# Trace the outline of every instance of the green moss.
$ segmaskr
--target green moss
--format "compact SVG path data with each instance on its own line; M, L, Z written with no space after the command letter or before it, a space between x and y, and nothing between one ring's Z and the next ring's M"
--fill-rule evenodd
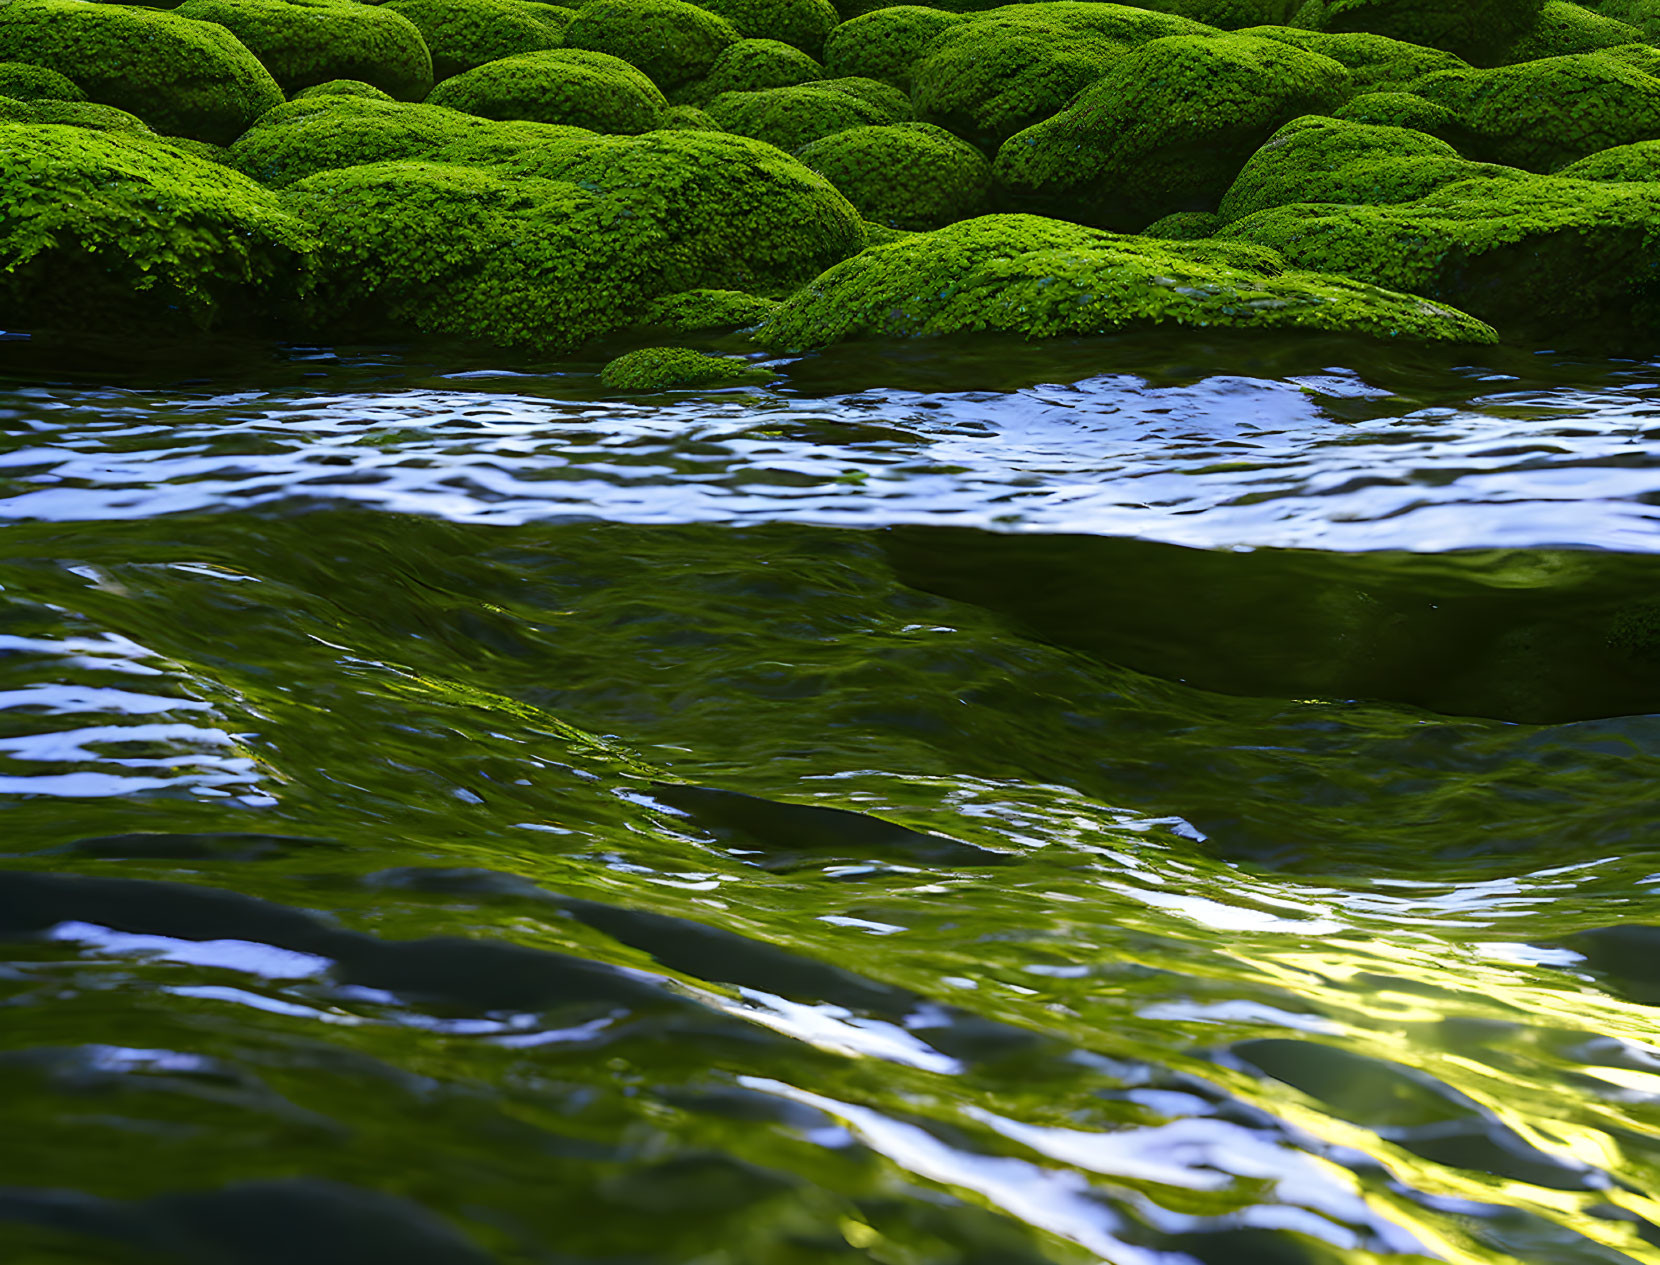
M724 131L766 142L791 153L807 143L852 128L894 122L892 115L863 99L820 84L815 84L753 92L723 94L707 104L706 111Z
M1230 31L1262 25L1282 25L1290 22L1305 0L1156 0L1145 7L1188 18L1216 28Z
M908 94L885 82L863 77L831 77L817 82L816 86L844 93L864 101L882 111L891 122L909 121L913 115L912 104Z
M433 84L432 59L418 29L393 9L347 0L186 0L175 10L180 16L225 26L261 61L286 94L334 79L357 79L376 85L397 99L420 100Z
M1173 16L1115 4L1056 2L1008 5L945 29L931 41L912 71L912 92L918 119L936 124L989 151L1010 136L1058 113L1077 93L1100 78L1129 51L1160 37L1215 34L1210 28Z
M1457 4L1439 0L1324 0L1323 29L1332 32L1373 32L1406 42L1446 50L1474 63L1487 63L1533 24L1544 0L1461 0Z
M227 167L233 167L227 148L209 143L181 137L160 138L169 147L180 151L194 158Z
M419 31L432 56L434 78L439 81L500 58L559 47L562 43L561 30L540 11L551 6L532 5L516 0L386 0L380 7L406 17Z
M1547 0L1534 22L1514 40L1493 55L1494 64L1506 64L1592 51L1640 42L1645 38L1637 28L1565 0Z
M1641 31L1643 39L1650 41L1660 39L1660 0L1588 0L1585 6L1600 15L1631 25Z
M854 128L804 145L796 156L835 185L867 221L908 230L927 230L986 212L991 181L991 165L980 151L937 126L914 123Z
M1563 177L1604 182L1660 182L1660 140L1649 140L1600 151L1561 169L1557 174Z
M191 20L166 11L74 0L14 0L0 9L0 59L28 62L71 77L91 100L129 111L160 132L227 144L266 110L280 103L283 95L269 73L239 41L220 25Z
M1413 92L1455 113L1469 134L1467 153L1472 157L1547 173L1600 150L1660 136L1660 80L1607 51L1546 59L1490 69L1437 73L1415 83Z
M811 348L858 337L886 338L990 330L1044 337L1098 333L1151 325L1338 330L1409 339L1491 342L1496 338L1488 327L1448 308L1334 277L1281 271L1273 251L1240 251L1231 244L1128 238L1059 221L1017 215L984 217L866 251L832 269L793 295L755 335L766 346L783 349Z
M1632 602L1615 611L1609 622L1606 643L1610 648L1628 658L1653 662L1660 658L1660 602Z
M699 0L699 5L725 19L740 36L747 38L775 40L795 47L816 59L822 56L826 39L839 23L840 17L830 0Z
M670 295L653 303L646 314L644 323L685 333L740 329L757 325L777 308L777 301L739 291L700 289Z
M908 93L912 88L913 69L931 42L944 31L967 20L962 15L916 5L900 5L871 12L843 23L832 32L825 45L825 67L831 75L870 78L889 83Z
M706 76L721 53L740 39L736 30L723 18L682 0L589 0L565 32L567 46L604 52L623 59L646 73L667 94Z
M906 239L915 235L911 231L892 228L888 226L866 221L864 225L867 246L882 245Z
M25 103L26 117L20 115L13 121L21 121L82 127L100 131L153 135L152 129L136 116L112 106L82 101L39 100Z
M777 376L770 371L732 357L712 355L682 347L655 347L636 350L612 360L601 370L600 383L610 390L657 391L669 388L764 383Z
M329 96L292 101L272 110L230 147L231 160L238 170L271 186L282 187L321 171L404 158L424 157L446 144L492 126L479 118L437 106L387 102L353 96Z
M663 114L660 128L667 130L706 131L721 132L720 125L703 110L695 106L683 104L672 106Z
M1511 333L1543 332L1555 337L1564 329L1599 320L1626 321L1644 305L1660 274L1660 206L1648 185L1603 184L1559 177L1534 176L1507 180L1474 180L1448 185L1417 201L1387 206L1292 205L1254 214L1221 230L1224 237L1272 246L1296 265L1333 272L1459 306Z
M1479 164L1465 159L1448 143L1414 130L1309 116L1288 123L1252 156L1220 203L1219 212L1224 224L1268 208L1306 202L1379 205L1413 201L1447 185L1470 179L1527 179L1518 169Z
M503 58L445 80L432 93L427 103L495 120L522 119L581 127L600 132L636 134L658 128L669 105L651 80L633 66L609 55L576 49L560 49Z
M706 76L681 90L679 97L686 103L704 103L725 92L746 92L793 86L823 79L824 71L821 65L799 49L775 40L746 39L730 46L719 55Z
M287 300L308 279L315 240L304 226L282 210L274 195L243 176L152 137L75 127L0 123L0 304L11 324L106 329L131 325L143 329L205 328Z
M1444 107L1408 92L1370 92L1354 97L1336 110L1335 117L1359 123L1412 129L1456 143L1463 130L1456 115Z
M44 67L21 62L0 62L0 96L22 101L43 100L86 101L86 94L71 80L62 74Z
M1140 231L1140 236L1181 241L1198 240L1212 236L1221 225L1221 217L1213 212L1176 212L1161 218Z
M301 100L332 96L351 96L384 101L394 101L393 97L378 87L359 80L345 79L333 79L304 89L294 94L293 99Z
M1405 90L1423 76L1440 71L1468 69L1466 63L1454 55L1440 50L1418 46L1380 35L1364 33L1336 34L1280 27L1259 27L1246 30L1239 33L1281 41L1339 62L1348 70L1351 88L1356 94Z
M1284 123L1304 113L1326 113L1346 95L1349 75L1339 63L1277 41L1238 35L1176 37L1155 41L1124 57L1059 115L1011 138L997 154L995 175L1013 204L1053 210L1072 219L1131 232L1175 211L1213 209L1252 153Z

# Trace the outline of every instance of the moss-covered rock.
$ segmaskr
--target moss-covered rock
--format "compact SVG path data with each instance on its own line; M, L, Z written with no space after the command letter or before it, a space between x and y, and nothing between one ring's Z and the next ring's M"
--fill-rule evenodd
M829 0L698 0L699 5L725 19L739 35L746 38L774 40L796 47L816 60L822 56L826 39L840 22L839 14Z
M293 94L293 99L298 100L334 96L351 96L384 101L394 101L393 97L381 89L360 80L344 79L334 79L317 84Z
M1515 39L1494 53L1491 60L1496 64L1507 64L1593 51L1642 42L1645 37L1636 27L1600 14L1568 0L1547 0L1534 22Z
M904 91L911 92L914 67L938 34L967 20L963 15L918 5L899 5L870 12L838 26L826 41L824 63L830 75L871 78L889 83Z
M1083 88L1099 79L1129 51L1159 38L1216 34L1212 29L1179 17L1111 4L1052 0L1046 3L1006 5L945 29L930 42L912 70L912 92L918 119L936 124L989 151L1010 136L1056 114Z
M887 338L988 330L1042 337L1099 333L1152 325L1337 330L1411 339L1492 342L1496 335L1481 323L1446 307L1335 277L1283 271L1273 251L1239 250L1231 244L1130 238L1038 216L988 216L871 249L835 267L785 301L754 337L769 348L806 349L862 336Z
M47 99L21 101L7 97L0 97L0 118L7 122L62 125L88 128L94 130L154 136L152 129L136 116L112 106L83 101L68 101Z
M664 113L659 127L664 130L677 130L718 132L724 130L703 109L688 104L673 105Z
M441 81L486 63L519 54L552 49L562 45L562 23L547 14L554 6L525 3L521 0L386 0L380 7L397 13L409 20L419 31L430 52L435 80Z
M86 101L86 95L74 82L64 75L44 67L21 62L0 62L0 96L23 101L43 100Z
M269 112L230 147L231 162L243 173L277 188L322 171L392 160L428 156L438 148L492 126L478 117L437 106L390 102L354 96L327 96L291 101Z
M1180 241L1193 241L1211 237L1222 224L1221 216L1214 212L1176 212L1163 217L1141 230L1139 236Z
M308 279L315 242L309 231L280 207L275 196L247 178L153 137L65 126L0 123L0 304L10 325L91 328L189 329L231 323L289 300Z
M1369 92L1356 96L1335 110L1335 117L1359 123L1406 128L1425 133L1456 144L1463 131L1457 116L1450 110L1409 92Z
M214 23L198 22L167 11L76 0L14 0L0 9L0 59L29 62L72 78L89 99L129 111L158 131L226 144L267 110L283 101L281 91L267 70L228 30Z
M789 87L824 79L824 69L819 63L799 49L776 40L745 39L727 48L717 58L706 76L681 90L679 97L685 103L705 103L724 93L761 91L774 88Z
M796 152L801 161L824 176L844 194L866 221L914 231L927 230L986 213L991 183L991 165L979 150L935 125L911 122L892 125L853 128L809 143Z
M1651 41L1660 40L1660 0L1585 0L1585 6L1600 15L1631 25L1640 31L1644 40Z
M1262 25L1283 25L1292 21L1306 0L1156 0L1145 7L1188 18L1219 29L1232 31Z
M1372 32L1410 43L1446 50L1474 63L1487 63L1533 24L1544 0L1463 0L1459 3L1447 3L1443 0L1324 0L1323 29L1335 33Z
M186 0L175 10L180 16L224 26L260 60L286 94L334 79L356 79L371 83L398 99L421 100L433 85L432 59L420 33L408 19L389 8L346 0Z
M1448 143L1414 130L1311 116L1289 122L1250 158L1220 203L1219 214L1224 224L1268 208L1306 202L1380 205L1414 201L1448 184L1471 179L1527 179L1527 174L1513 168L1485 165L1466 160Z
M1248 158L1283 124L1304 113L1327 113L1346 96L1349 75L1340 63L1277 41L1239 35L1161 38L1125 56L1057 116L1011 138L998 152L994 173L1012 204L1049 210L1083 222L1132 232L1175 210L1213 210Z
M1337 61L1348 70L1351 89L1356 94L1409 90L1411 84L1426 75L1442 71L1468 69L1467 64L1453 54L1370 33L1333 34L1282 27L1260 27L1243 30L1241 34L1277 40Z
M724 131L767 142L789 153L812 141L857 127L885 124L896 121L892 115L866 100L820 83L754 92L726 93L707 104L706 111Z
M1603 319L1622 325L1645 313L1660 274L1660 205L1647 185L1605 184L1559 177L1534 176L1520 179L1467 181L1448 185L1415 202L1378 206L1292 205L1259 212L1221 229L1221 237L1273 246L1296 266L1329 271L1456 305L1512 334L1543 333L1550 337Z
M601 371L600 384L611 390L636 391L657 391L675 387L724 386L764 383L777 376L771 371L733 357L713 355L683 347L652 347L629 352L608 362Z
M1660 182L1660 139L1644 141L1600 151L1563 168L1557 174L1562 177L1596 181L1617 182Z
M566 46L607 53L623 59L646 73L668 95L708 74L720 54L741 38L731 24L717 15L682 0L588 0L565 32Z
M653 82L641 71L613 56L579 49L559 49L504 58L447 79L433 90L427 103L494 120L522 119L587 128L597 132L636 134L660 127L669 105Z
M776 300L732 290L700 289L673 294L654 302L647 311L644 323L685 333L740 329L755 326L768 317L779 306Z
M1660 136L1660 78L1636 68L1612 51L1550 58L1490 69L1442 72L1425 77L1413 86L1413 92L1457 115L1467 133L1466 151L1471 157L1547 173L1600 150Z

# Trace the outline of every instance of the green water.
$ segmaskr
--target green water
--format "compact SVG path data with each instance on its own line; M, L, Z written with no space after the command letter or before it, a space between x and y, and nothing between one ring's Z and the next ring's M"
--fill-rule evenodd
M22 1262L548 1262L560 1265L924 1265L1660 1261L1660 857L1660 555L1647 550L1660 480L1655 366L1507 353L1473 366L1346 345L1102 341L1041 349L980 343L878 348L804 365L781 390L605 399L587 366L492 365L470 349L228 349L209 367L166 349L7 345L0 413L0 1121L0 1260Z

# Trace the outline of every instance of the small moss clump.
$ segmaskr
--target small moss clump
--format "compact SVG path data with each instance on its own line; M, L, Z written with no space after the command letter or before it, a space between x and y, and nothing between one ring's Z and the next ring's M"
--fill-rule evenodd
M1345 97L1349 78L1342 64L1278 41L1237 35L1176 37L1154 41L1121 59L1059 115L1008 140L999 151L994 169L999 183L1015 203L1048 210L1082 222L1133 232L1174 211L1214 209L1250 155L1283 124L1304 113L1327 113Z
M380 7L397 13L409 20L419 31L430 52L435 80L440 81L500 58L559 47L562 43L561 22L549 19L545 11L553 6L525 3L520 0L386 0Z
M700 289L670 295L653 303L647 312L644 323L685 333L740 329L755 326L768 317L778 306L777 301L743 292L730 290Z
M938 34L967 20L962 14L914 5L898 5L861 15L836 27L826 42L824 63L829 74L877 79L907 92L911 91L914 67Z
M892 125L853 128L807 144L796 153L803 163L822 174L847 197L866 221L913 231L932 229L986 212L991 182L991 165L979 150L942 129L929 124L912 122Z
M0 96L23 101L46 100L73 101L86 101L86 95L74 82L64 75L44 67L20 62L0 62Z
M822 55L826 39L839 23L839 15L829 0L698 0L699 5L725 19L739 35L747 38L772 40L791 45L818 60Z
M1238 250L1236 244L1131 238L1037 216L987 216L868 250L837 266L791 296L754 337L768 347L791 350L818 347L851 338L889 338L988 330L1038 337L1090 334L1157 325L1344 331L1415 340L1491 343L1497 338L1486 325L1447 307L1335 277L1284 271L1274 251Z
M1561 169L1557 174L1562 177L1586 180L1623 183L1636 182L1660 182L1660 140L1649 140L1600 151Z
M72 78L89 99L129 111L160 132L226 144L284 98L272 76L230 32L215 23L194 21L163 10L71 0L14 0L0 8L0 59L27 62Z
M327 96L291 101L269 112L230 148L231 161L240 171L271 186L282 187L321 171L392 160L427 156L440 147L492 126L474 116L432 105L387 102L355 96Z
M381 89L360 80L344 79L334 79L318 84L295 93L292 99L299 100L333 96L351 96L383 101L394 101L393 97Z
M668 95L707 75L722 52L741 38L731 24L717 15L682 0L588 0L565 32L565 45L614 55L644 71Z
M722 52L703 78L681 90L679 96L685 103L705 103L724 93L761 91L773 88L790 87L824 78L824 69L818 62L797 48L774 40L746 39L732 45Z
M433 85L432 59L419 31L408 19L389 8L347 0L186 0L175 10L180 16L224 26L260 60L286 94L334 79L357 79L376 85L395 98L414 101L423 98Z
M588 128L598 132L636 134L658 128L669 105L652 81L633 66L607 54L575 49L561 49L502 58L445 80L432 93L427 103L494 120L520 119Z
M655 391L671 388L765 383L777 376L769 370L732 357L712 355L682 347L655 347L636 350L612 360L601 370L600 381L608 390Z
M857 127L885 124L895 121L892 115L861 98L819 83L786 88L723 94L707 104L707 113L726 132L762 140L790 154L809 142Z

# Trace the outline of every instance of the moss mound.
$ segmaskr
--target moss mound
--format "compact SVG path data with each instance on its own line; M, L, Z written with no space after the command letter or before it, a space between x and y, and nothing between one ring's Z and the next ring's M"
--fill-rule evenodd
M87 96L72 80L57 72L43 67L21 62L0 62L0 96L22 101L46 100L85 101Z
M818 81L824 77L824 68L799 48L774 40L747 39L732 45L720 54L705 77L681 90L680 96L685 103L705 103L724 93L760 91Z
M111 106L82 101L44 100L19 100L0 96L0 118L7 122L43 124L55 124L139 135L154 135L152 129L134 115Z
M1216 34L1213 30L1182 18L1119 5L1058 1L1004 6L942 31L928 45L912 70L912 91L918 118L941 126L989 151L1012 135L1056 114L1082 89L1096 81L1131 50L1159 38Z
M1416 81L1426 75L1441 71L1469 69L1467 64L1452 54L1437 49L1418 46L1380 35L1364 33L1334 34L1281 27L1259 27L1246 30L1239 33L1280 41L1339 62L1348 70L1351 90L1357 94L1406 90Z
M1643 39L1650 41L1660 40L1660 4L1655 0L1586 0L1584 6L1600 15L1631 25L1640 31Z
M397 99L420 100L433 87L432 59L419 31L404 17L391 9L349 0L186 0L175 10L180 16L224 26L260 60L286 94L334 79L355 79L376 85Z
M886 124L896 121L893 115L866 100L822 83L754 92L724 94L707 104L706 111L724 131L766 142L790 153L807 143L857 127Z
M380 7L407 18L419 31L431 54L434 77L439 81L503 57L555 48L562 44L562 22L547 15L552 6L524 3L520 0L386 0Z
M599 132L636 134L660 127L668 103L650 79L630 64L605 54L576 49L560 49L503 58L445 80L432 93L427 103L494 120L520 119L582 127Z
M294 94L293 99L298 100L334 96L352 96L383 101L395 100L392 96L379 88L359 80L343 79L334 79L312 86Z
M1140 231L1140 236L1180 241L1198 240L1212 236L1222 224L1221 217L1213 212L1177 212L1161 218Z
M1444 107L1407 92L1370 92L1356 96L1335 110L1335 117L1359 123L1412 129L1453 142L1464 133L1457 116Z
M777 301L738 291L699 289L670 295L653 303L646 314L645 323L687 333L738 329L756 325L767 318L778 306Z
M1301 203L1382 205L1413 201L1447 185L1468 179L1527 179L1518 169L1478 164L1462 158L1450 144L1422 133L1397 127L1368 125L1332 118L1304 117L1286 125L1251 157L1219 205L1223 224L1272 207Z
M699 0L699 6L725 19L739 35L747 38L773 40L790 45L817 59L822 56L826 39L840 22L839 14L829 0Z
M166 11L71 0L14 0L0 9L0 59L23 61L68 75L93 100L129 111L158 131L226 144L268 109L282 102L282 94L270 74L234 36L218 24L194 21Z
M1413 86L1415 93L1455 114L1467 130L1469 156L1546 173L1601 150L1660 136L1660 80L1609 51L1552 58L1483 70L1450 71L1428 76Z
M1506 64L1600 50L1643 41L1645 37L1640 29L1565 0L1547 0L1535 20L1522 34L1494 55L1495 64Z
M1650 140L1600 151L1563 168L1556 174L1565 177L1585 180L1614 182L1637 182L1660 181L1660 140Z
M1466 0L1452 5L1442 0L1324 0L1321 25L1330 32L1373 32L1406 42L1449 51L1471 62L1485 63L1501 54L1502 50L1532 26L1542 6L1542 0Z
M979 150L942 129L929 124L912 122L893 125L853 128L807 144L797 152L798 159L833 183L869 222L907 230L929 230L986 212L991 184L991 165Z
M770 371L732 357L712 355L682 347L656 347L636 350L612 360L601 371L600 382L611 390L652 391L675 387L734 385L766 382L777 376Z
M427 156L440 147L492 126L473 116L432 105L386 102L364 97L334 95L291 101L269 112L231 147L230 158L238 170L271 186L282 187L322 171L392 160Z
M1306 0L1157 0L1146 7L1191 19L1219 29L1232 31L1262 25L1282 25L1290 23Z
M1641 318L1660 275L1660 208L1647 185L1604 184L1558 177L1535 176L1505 180L1471 180L1446 186L1417 201L1385 206L1293 205L1260 212L1222 229L1222 237L1272 246L1297 266L1329 271L1458 306L1510 333L1541 332L1551 335L1598 319L1622 323Z
M632 64L647 74L666 93L671 93L707 75L721 53L741 38L733 26L721 17L682 0L588 0L565 31L565 45L610 54Z
M966 20L961 14L915 5L900 5L879 9L841 24L826 40L824 62L830 75L871 78L889 83L906 92L912 91L913 69L935 37Z
M997 153L995 177L1014 203L1056 210L1072 219L1131 232L1175 211L1213 209L1252 153L1283 124L1304 113L1326 113L1344 99L1349 75L1338 62L1277 41L1238 35L1177 37L1155 41L1124 57L1059 115L1011 138Z
M903 337L981 330L1014 332L1036 337L1098 333L1148 325L1339 330L1410 339L1491 342L1496 338L1488 327L1452 309L1339 278L1283 271L1273 251L1239 250L1227 243L1166 241L1125 237L1037 216L987 216L869 250L837 266L792 296L755 335L759 342L778 349L810 348L856 337Z
M12 323L83 328L201 329L238 321L288 300L307 279L315 241L303 225L282 210L275 195L239 174L155 138L75 127L0 123L0 289L0 302Z
M695 106L683 104L672 106L663 114L660 128L666 130L678 130L719 132L723 130L706 112Z

